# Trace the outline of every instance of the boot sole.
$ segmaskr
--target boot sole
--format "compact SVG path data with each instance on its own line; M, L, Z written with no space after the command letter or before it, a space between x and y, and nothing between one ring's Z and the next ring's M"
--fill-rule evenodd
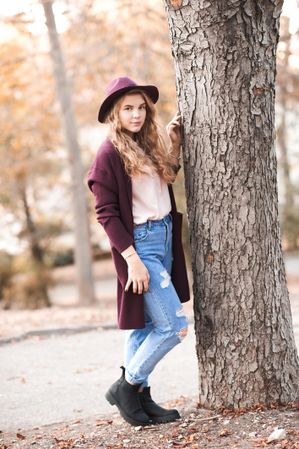
M154 416L150 416L151 421L152 419L153 424L159 424L173 422L181 418L180 415L174 414L173 415L169 415L156 417Z
M117 400L109 390L105 395L106 400L113 406L114 405L116 405L122 417L130 424L134 426L145 426L153 424L153 421L144 422L135 420L126 414L124 410L122 409Z

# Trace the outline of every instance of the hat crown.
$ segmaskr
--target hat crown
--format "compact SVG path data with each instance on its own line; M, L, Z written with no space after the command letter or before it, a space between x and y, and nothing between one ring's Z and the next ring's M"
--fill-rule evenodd
M101 105L99 109L98 116L99 122L104 123L106 115L117 99L136 88L146 93L154 104L158 101L159 96L159 92L157 87L153 85L139 85L133 80L126 76L122 76L114 79L110 81L105 90L105 98Z
M107 97L121 89L128 87L133 87L137 86L137 83L133 81L133 80L129 78L124 76L125 77L119 77L112 80L110 82L106 88L105 93Z

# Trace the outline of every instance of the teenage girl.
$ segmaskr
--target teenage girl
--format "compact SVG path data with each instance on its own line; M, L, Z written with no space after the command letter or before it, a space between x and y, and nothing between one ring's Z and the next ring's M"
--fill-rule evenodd
M125 345L125 361L121 376L107 391L106 398L112 405L116 405L124 419L133 425L170 422L180 418L178 411L165 409L156 404L151 397L148 379L156 364L187 335L187 319L183 312L181 303L189 300L189 290L185 260L181 239L182 214L177 211L172 186L179 168L181 140L179 112L166 127L172 145L168 149L158 132L155 105L159 96L158 87L139 85L127 77L120 77L111 81L106 88L106 96L99 109L98 120L109 125L109 134L101 146L88 174L88 184L96 199L96 211L98 220L104 228L109 238L118 279L117 304L119 329L127 329Z

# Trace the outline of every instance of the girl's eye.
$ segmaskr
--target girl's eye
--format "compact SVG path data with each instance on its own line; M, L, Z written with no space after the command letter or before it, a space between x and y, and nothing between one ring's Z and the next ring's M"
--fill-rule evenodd
M128 106L123 108L125 109L123 110L132 110L132 107ZM140 109L146 109L146 105L143 105L138 108Z

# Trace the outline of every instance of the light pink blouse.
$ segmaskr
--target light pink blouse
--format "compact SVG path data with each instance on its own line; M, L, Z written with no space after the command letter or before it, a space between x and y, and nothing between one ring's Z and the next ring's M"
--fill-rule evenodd
M146 222L148 220L159 220L169 213L171 209L171 203L167 184L158 174L154 168L146 166L147 173L136 175L132 177L132 191L134 224L138 224Z

